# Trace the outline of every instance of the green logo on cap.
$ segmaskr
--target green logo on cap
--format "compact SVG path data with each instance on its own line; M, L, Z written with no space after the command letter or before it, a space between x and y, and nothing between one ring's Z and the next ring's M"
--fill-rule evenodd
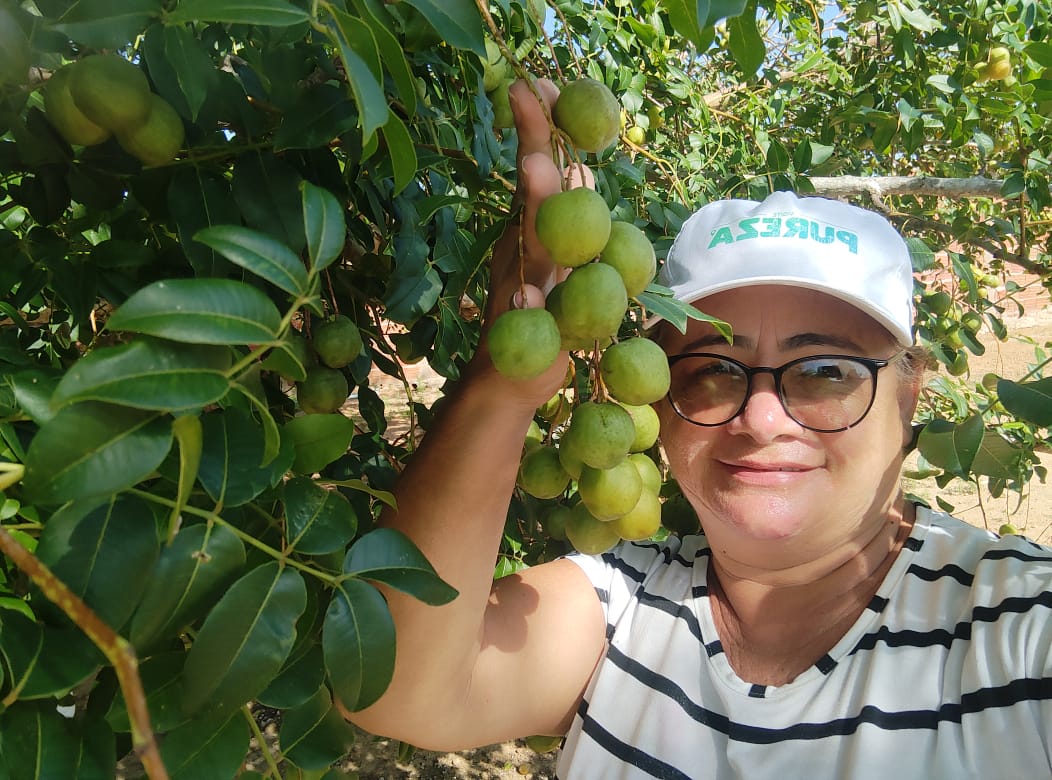
M858 254L858 237L856 233L820 223L814 220L800 217L758 217L742 219L735 225L725 225L713 230L709 248L722 244L733 244L737 242L757 238L793 238L813 241L824 244L841 243L853 254Z

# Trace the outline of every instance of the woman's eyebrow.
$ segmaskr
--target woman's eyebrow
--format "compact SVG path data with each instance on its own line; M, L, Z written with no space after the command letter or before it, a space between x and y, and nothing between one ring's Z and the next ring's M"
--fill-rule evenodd
M779 342L779 347L784 350L789 350L812 346L830 347L860 354L864 350L858 343L845 336L825 333L806 332L791 336ZM728 345L726 339L717 332L700 336L683 347L683 352L696 351L707 347ZM755 343L751 337L735 334L732 346L739 348L749 349L753 347Z

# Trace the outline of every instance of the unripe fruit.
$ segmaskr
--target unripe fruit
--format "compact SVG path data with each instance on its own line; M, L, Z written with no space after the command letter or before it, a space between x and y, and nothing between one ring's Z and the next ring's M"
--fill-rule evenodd
M626 404L641 405L653 403L663 398L668 391L670 383L670 373L667 357L661 347L651 340L640 337L634 337L620 342L606 349L600 361L600 374L607 389L614 398Z
M63 138L72 145L90 146L102 143L110 137L112 132L90 121L75 104L69 90L69 80L74 66L70 65L58 69L48 80L43 89L44 110L47 118Z
M641 127L637 125L633 125L626 130L626 139L637 146L644 144L646 140L646 131Z
M1000 526L998 532L1000 536L1011 535L1017 535L1021 532L1013 525L1009 523L1005 523Z
M172 161L183 146L184 138L184 129L181 117L171 105L158 95L151 94L150 99L151 109L145 121L117 132L117 140L123 148L147 166L162 166Z
M587 152L601 152L617 141L620 126L620 106L614 94L603 84L588 77L570 83L563 87L552 112L555 124L566 133L577 148Z
M345 315L339 315L333 319L325 322L314 329L312 344L322 363L331 368L341 368L349 364L356 358L363 348L363 341L357 326Z
M565 530L567 539L577 551L585 554L596 555L608 551L620 541L620 537L609 523L598 520L592 516L582 501L574 506L566 521Z
M509 64L504 58L499 46L494 40L486 38L485 42L486 56L482 61L483 71L483 86L485 92L490 93L514 74Z
M972 311L964 314L961 319L961 326L971 333L974 334L980 330L983 322L981 315L976 312Z
M957 349L954 354L953 358L947 366L947 371L953 376L962 376L968 371L968 357L967 352Z
M508 378L524 380L538 377L553 364L557 358L561 347L560 334L554 318L545 308L507 310L495 320L487 335L487 339L491 360L499 373Z
M563 505L558 505L550 510L547 515L543 518L542 523L545 533L550 537L559 540L566 540L566 528L567 522L572 511L570 507Z
M598 469L612 468L626 458L635 434L631 416L620 405L610 402L589 401L581 404L574 410L569 427L563 437L563 446L568 444L585 465Z
M611 228L611 218L609 209L604 199L596 191L586 187L579 187L551 195L542 201L537 211L535 226L538 239L549 252L554 263L566 267L576 267L587 263L598 255L609 239Z
M509 80L501 82L493 91L487 93L492 105L493 115L493 127L499 129L511 128L515 126L514 114L510 104L509 88L513 82Z
M564 435L559 442L558 451L560 462L573 479L579 479L584 466L579 450L582 445L578 443L571 437Z
M535 420L531 420L530 425L524 438L524 450L528 451L536 447L543 445L544 438L544 434L542 430Z
M923 296L923 300L929 310L936 315L944 315L950 311L953 303L953 298L948 292L939 290L927 293Z
M665 122L664 116L660 107L655 104L650 104L647 109L647 116L651 130L659 130L664 126Z
M638 405L622 404L632 418L635 430L635 437L630 447L630 452L641 452L653 446L658 438L660 426L659 417L655 409L649 405Z
M642 491L642 479L635 465L626 458L611 468L603 469L584 467L578 482L578 491L589 512L599 520L611 520L625 514L634 508Z
M297 400L301 409L308 414L329 413L337 411L346 400L349 394L349 386L343 374L338 370L318 365L308 370L305 380L297 384Z
M576 269L550 292L546 303L556 322L558 329L565 341L589 344L594 341L607 339L617 332L628 305L628 298L620 275L610 266L600 263L592 263Z
M561 392L556 394L538 408L537 413L543 418L548 421L553 425L558 425L564 422L569 418L572 408L571 401Z
M526 493L538 498L545 499L556 498L564 492L570 481L570 476L560 462L558 453L554 448L545 446L533 446L522 458L519 469L517 483Z
M634 225L621 221L614 221L611 225L611 229L607 243L601 251L600 262L610 265L616 269L621 276L628 296L633 297L643 292L653 279L656 272L656 256L653 246L643 231Z
M75 64L70 77L69 88L74 102L87 118L96 124L114 132L124 131L141 124L146 120L152 108L150 88L146 77L136 65L116 54L98 54L85 57Z
M647 490L643 490L637 503L633 509L618 518L613 519L610 523L621 538L632 541L647 539L655 535L661 527L661 514L662 504L657 494Z
M662 481L660 470L657 465L651 458L644 454L640 453L636 453L628 456L627 461L633 464L640 475L642 482L644 491L650 491L656 495L660 492Z

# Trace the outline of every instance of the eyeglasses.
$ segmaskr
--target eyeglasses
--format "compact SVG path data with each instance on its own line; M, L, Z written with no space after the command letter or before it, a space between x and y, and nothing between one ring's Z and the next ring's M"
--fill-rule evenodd
M707 353L686 353L669 357L671 380L668 398L675 412L684 419L696 425L709 427L723 425L742 413L751 394L753 378L758 374L771 374L783 409L790 418L806 429L826 433L843 431L857 425L869 412L875 397L878 371L905 355L904 350L887 359L877 359L836 355L814 355L790 361L779 367L749 366L728 357Z

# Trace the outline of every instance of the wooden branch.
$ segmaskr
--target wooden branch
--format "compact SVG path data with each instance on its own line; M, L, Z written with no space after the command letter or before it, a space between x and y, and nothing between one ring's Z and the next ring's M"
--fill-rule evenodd
M13 561L43 592L48 599L59 607L93 642L113 665L125 700L132 728L133 747L151 780L168 780L169 775L161 759L151 725L134 649L129 642L115 632L87 605L60 580L34 555L24 547L0 525L0 551Z
M813 177L809 180L818 195L831 197L867 195L878 203L886 196L901 195L911 195L962 198L980 198L1007 199L1001 193L1003 181L980 176L956 178L943 178L928 176L837 176L833 177Z

